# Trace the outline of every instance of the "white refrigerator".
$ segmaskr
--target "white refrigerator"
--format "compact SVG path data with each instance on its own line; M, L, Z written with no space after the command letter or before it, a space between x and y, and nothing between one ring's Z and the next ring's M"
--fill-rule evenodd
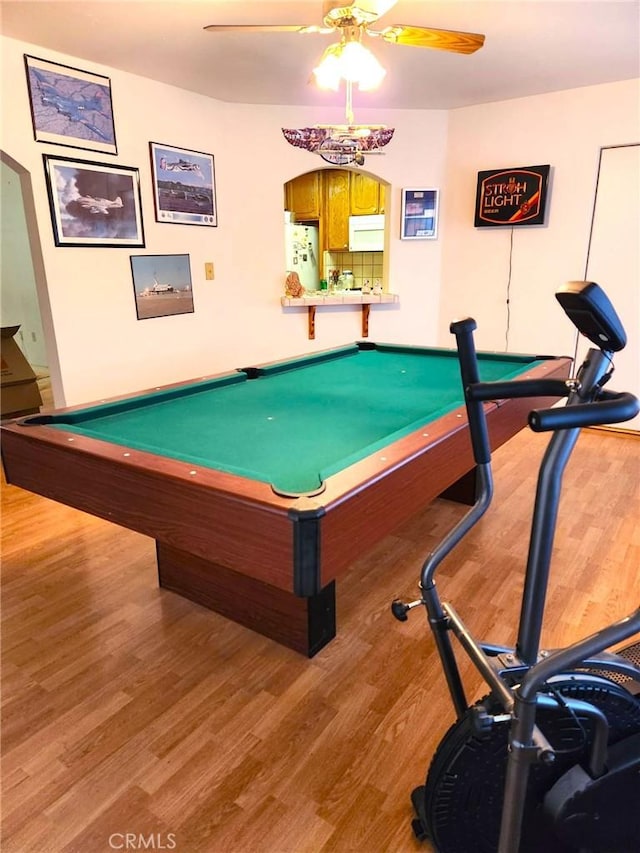
M297 223L285 223L286 273L297 272L301 285L307 290L319 290L320 277L318 251L319 240L318 235L318 227Z

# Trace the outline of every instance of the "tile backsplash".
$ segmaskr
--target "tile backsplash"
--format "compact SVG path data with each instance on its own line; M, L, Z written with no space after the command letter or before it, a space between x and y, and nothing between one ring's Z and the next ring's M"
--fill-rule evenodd
M362 288L364 280L368 280L372 287L377 279L385 290L383 278L383 252L332 252L324 251L323 256L323 271L322 276L328 280L332 269L336 269L340 271L351 270L354 277L354 288Z

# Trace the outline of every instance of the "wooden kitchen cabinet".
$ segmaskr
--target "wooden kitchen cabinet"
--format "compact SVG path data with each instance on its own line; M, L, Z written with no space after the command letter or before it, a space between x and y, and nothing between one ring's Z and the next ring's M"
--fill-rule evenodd
M323 251L343 252L348 250L349 238L349 215L361 215L380 214L385 212L385 187L375 179L362 173L341 169L322 169L299 176L285 184L285 208L293 212L295 221L301 222L318 221L320 225L320 244Z
M296 221L303 221L318 220L321 214L322 200L320 173L316 171L302 175L287 183L285 195L287 209L294 212Z
M349 233L348 220L350 212L350 173L345 170L325 170L323 174L324 194L324 209L327 214L324 218L323 248L329 251L348 251Z
M350 174L350 211L351 215L367 215L384 213L385 189L377 180L365 174L354 172Z

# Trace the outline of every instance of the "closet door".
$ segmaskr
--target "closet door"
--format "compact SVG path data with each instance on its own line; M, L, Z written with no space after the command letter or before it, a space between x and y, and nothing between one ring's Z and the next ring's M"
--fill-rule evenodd
M630 391L640 398L640 144L602 148L591 241L586 278L601 285L610 298L620 317L627 333L628 341L626 348L615 356L615 370L608 387L618 391ZM640 415L619 427L640 430ZM582 338L577 358L584 356L588 347Z

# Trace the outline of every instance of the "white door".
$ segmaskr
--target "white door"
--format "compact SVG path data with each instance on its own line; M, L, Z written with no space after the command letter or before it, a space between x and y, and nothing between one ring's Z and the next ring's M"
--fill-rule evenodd
M601 158L591 241L586 278L599 284L609 296L626 330L628 341L626 348L615 356L615 369L608 387L617 391L630 391L640 398L640 144L603 148ZM621 428L640 430L640 415L621 426ZM589 346L582 338L578 355L578 364Z

